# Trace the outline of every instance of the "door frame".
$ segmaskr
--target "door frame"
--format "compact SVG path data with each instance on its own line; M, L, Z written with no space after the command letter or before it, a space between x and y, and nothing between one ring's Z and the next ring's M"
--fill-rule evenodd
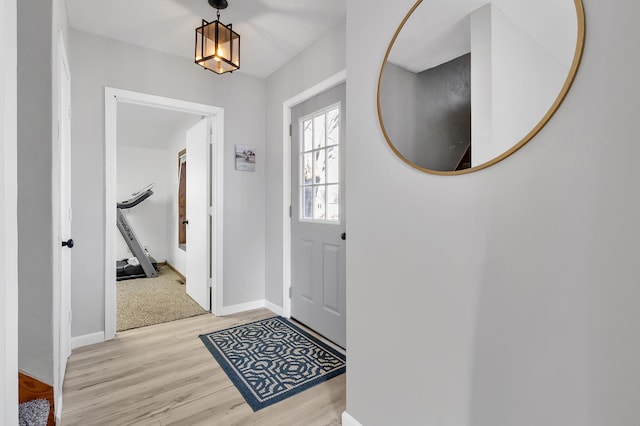
M224 108L109 87L105 87L105 254L105 268L104 272L105 292L105 340L114 339L116 331L116 275L115 262L116 215L117 125L117 108L119 103L125 103L152 107L210 117L212 128L212 164L210 164L211 187L213 191L212 209L211 246L209 261L213 271L213 285L211 293L211 308L213 314L221 313L223 304L223 223L224 131Z
M291 225L290 208L292 204L291 181L292 177L291 172L291 146L292 142L289 130L291 124L291 110L297 105L327 90L337 86L345 82L347 77L346 70L342 70L326 79L293 97L288 99L283 102L283 144L282 148L283 156L283 204L282 208L283 228L283 284L282 289L283 301L282 306L283 316L287 318L291 318L291 300L289 296L289 290L291 286Z
M2 0L0 4L0 141L0 236L0 279L3 283L0 287L0 424L14 425L18 422L18 263L16 247L18 243L17 226L17 75L17 0Z

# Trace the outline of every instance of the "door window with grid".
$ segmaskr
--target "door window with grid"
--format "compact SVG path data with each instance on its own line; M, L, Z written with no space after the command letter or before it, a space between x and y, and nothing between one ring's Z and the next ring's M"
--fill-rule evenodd
M336 104L300 119L300 168L299 172L300 192L300 220L307 221L335 223L340 223L340 181L341 159L340 150L340 104Z

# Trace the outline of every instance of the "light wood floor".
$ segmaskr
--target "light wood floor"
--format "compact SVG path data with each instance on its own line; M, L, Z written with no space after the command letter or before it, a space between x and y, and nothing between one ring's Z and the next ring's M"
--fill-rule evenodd
M74 350L69 360L63 389L62 424L67 425L234 425L339 425L342 413L345 409L345 374L254 413L197 336L201 334L274 316L269 310L261 309L246 313L222 317L205 315L118 333L114 340Z

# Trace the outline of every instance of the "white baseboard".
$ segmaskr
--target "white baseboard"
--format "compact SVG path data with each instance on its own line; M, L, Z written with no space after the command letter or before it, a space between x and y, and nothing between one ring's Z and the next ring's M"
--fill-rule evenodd
M100 331L102 332L98 332L80 336L74 337L71 338L71 350L81 347L97 343L105 342L105 335L104 331Z
M264 299L263 300L258 300L251 302L228 306L224 306L222 309L222 316L230 315L243 312L266 307Z
M261 308L266 308L278 315L282 315L282 308L266 300L261 300L223 307L222 316L235 314ZM103 331L98 332L71 338L71 348L72 350L77 348L105 341L105 335Z
M282 316L283 314L283 308L267 300L265 300L265 304L264 307L270 310L276 314L277 315Z
M223 307L221 316L225 316L248 311L261 308L266 308L272 311L277 315L282 315L282 308L266 300L262 299L261 300Z
M364 426L351 416L345 411L342 414L342 425L345 426Z

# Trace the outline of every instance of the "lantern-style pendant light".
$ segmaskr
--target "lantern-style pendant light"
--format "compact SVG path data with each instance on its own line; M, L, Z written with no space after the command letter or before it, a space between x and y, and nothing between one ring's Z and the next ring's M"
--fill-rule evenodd
M225 9L228 5L227 0L208 0L209 4L213 7L217 9L217 20L213 22L208 22L203 19L201 27L196 28L195 57L195 62L205 68L218 74L223 74L227 72L232 72L240 68L240 38L239 34L232 30L232 24L225 25L220 22L220 9Z

